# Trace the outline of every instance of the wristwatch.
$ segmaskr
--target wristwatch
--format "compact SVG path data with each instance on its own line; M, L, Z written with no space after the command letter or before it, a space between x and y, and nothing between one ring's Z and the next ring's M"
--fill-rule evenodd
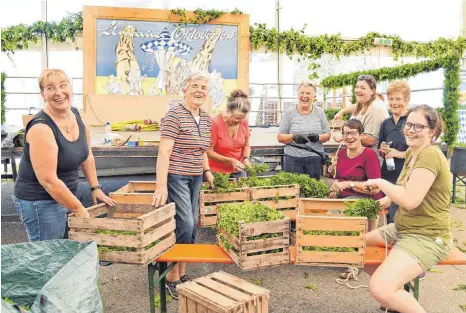
M351 180L350 187L353 188L355 187L355 183L352 181Z
M94 186L90 188L91 190L92 193L94 191L102 188L102 187L99 183L99 185Z

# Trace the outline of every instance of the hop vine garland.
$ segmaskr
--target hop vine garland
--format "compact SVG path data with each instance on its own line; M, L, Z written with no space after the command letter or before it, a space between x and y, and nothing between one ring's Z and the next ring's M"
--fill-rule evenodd
M388 80L406 78L425 72L433 71L439 68L445 68L445 77L444 98L446 130L444 140L450 147L454 144L459 127L458 107L459 103L460 66L459 59L466 47L466 38L460 37L453 39L440 38L436 40L425 43L414 41L404 41L397 35L388 35L372 32L354 41L346 41L339 35L306 36L305 31L306 25L300 30L279 31L274 28L268 29L265 24L255 24L250 27L250 43L254 50L264 47L268 50L279 51L289 56L298 55L302 58L314 60L319 59L324 53L333 54L338 58L355 54L361 54L377 46L373 43L375 38L388 38L393 40L392 53L395 60L403 56L427 57L434 60L392 68L385 68L363 72L372 75L378 80ZM83 19L82 12L69 14L58 23L38 21L29 26L22 24L1 29L1 51L11 55L16 50L27 49L30 42L37 43L41 35L55 42L64 42L68 39L74 41L76 34L83 32ZM188 19L184 9L172 9L171 14L178 16L182 24L192 23L197 24L209 23L225 14L244 14L240 10L236 9L230 12L218 10L209 10L197 9L193 12L195 16ZM359 72L325 78L322 82L323 86L331 88L354 85ZM4 121L4 78L2 74L2 124Z

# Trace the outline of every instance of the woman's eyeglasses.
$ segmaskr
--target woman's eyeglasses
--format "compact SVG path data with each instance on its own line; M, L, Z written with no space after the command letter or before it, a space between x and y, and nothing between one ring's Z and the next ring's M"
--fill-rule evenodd
M375 78L373 76L369 75L359 75L358 78L358 80L367 80L371 81Z
M344 132L343 134L343 138L346 138L350 136L352 137L356 137L359 133L358 131L352 131L348 132Z
M423 129L427 127L427 128L431 128L429 126L421 124L417 124L409 122L405 122L407 123L404 125L405 130L410 130L413 126L414 131L417 132L422 132Z

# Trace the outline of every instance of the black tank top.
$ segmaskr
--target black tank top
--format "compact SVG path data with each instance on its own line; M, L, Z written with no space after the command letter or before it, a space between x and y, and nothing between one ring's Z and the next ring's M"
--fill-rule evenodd
M71 110L75 114L79 128L79 136L77 140L72 142L65 138L59 128L51 118L42 110L36 114L26 127L25 138L29 129L34 125L39 123L48 125L53 131L58 148L57 177L63 181L73 194L76 194L79 181L79 168L82 162L86 160L89 154L89 150L87 140L85 127L78 111L72 107ZM34 172L30 157L29 143L25 139L24 152L20 163L18 175L15 185L14 194L19 199L35 201L42 200L50 200L54 199L50 195L39 182Z

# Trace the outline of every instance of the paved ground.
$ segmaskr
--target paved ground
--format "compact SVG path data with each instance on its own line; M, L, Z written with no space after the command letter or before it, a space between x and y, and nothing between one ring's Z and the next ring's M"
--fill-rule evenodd
M270 303L271 312L277 313L312 312L347 312L376 313L383 312L372 298L366 288L352 289L337 284L335 280L342 269L338 268L325 268L287 265L268 269L249 272L242 272L234 265L197 264L188 266L188 273L195 278L218 270L222 270L252 282L258 283L272 292ZM100 268L99 286L104 304L106 313L144 313L149 312L149 308L147 284L147 267L129 265L115 264L110 266ZM464 312L459 308L459 304L466 304L466 291L456 291L452 290L459 284L466 284L466 266L457 267L449 266L437 266L421 284L421 292L420 301L429 313L457 313ZM6 244L26 241L27 237L20 223L2 223L1 236L1 243ZM466 209L458 208L452 208L452 215L455 227L455 236L458 240L458 244L466 248ZM2 200L2 215L13 213L11 198L12 182L2 182L1 196ZM215 241L213 230L203 229L198 232L198 242L211 243ZM123 177L106 181L106 189L112 189L125 184ZM177 301L172 301L169 305L169 312L177 312ZM357 283L368 284L369 277L363 273ZM317 287L315 291L304 288L311 283ZM148 177L135 177L144 180Z

